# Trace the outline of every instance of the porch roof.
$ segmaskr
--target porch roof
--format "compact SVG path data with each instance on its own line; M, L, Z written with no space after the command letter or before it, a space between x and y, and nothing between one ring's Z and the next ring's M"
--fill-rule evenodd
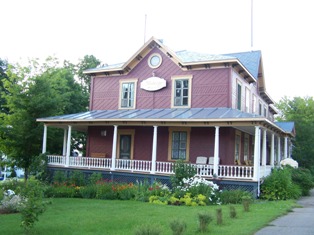
M265 117L259 115L248 113L236 109L220 107L222 108L188 108L166 109L138 109L116 110L96 110L59 116L55 116L42 118L38 118L37 121L53 126L60 127L67 125L80 125L82 130L83 130L82 126L90 126L103 124L104 125L109 125L113 123L120 123L127 122L128 125L136 124L140 123L142 125L152 123L156 124L160 123L168 125L162 122L172 123L172 124L176 122L182 125L183 122L196 124L199 123L205 125L236 126L244 126L240 124L244 122L246 126L249 122L251 126L258 125L268 126L268 127L285 134L293 134L265 118Z
M156 119L161 120L176 119L180 121L188 119L191 121L191 119L229 119L252 118L263 118L259 115L242 112L238 110L230 108L176 108L174 109L136 109L114 110L96 110L79 113L62 115L60 116L55 116L37 119L38 122L65 121L69 120L74 121L87 121L91 120L95 121L112 120L116 120L120 119L127 120L143 120L143 121Z

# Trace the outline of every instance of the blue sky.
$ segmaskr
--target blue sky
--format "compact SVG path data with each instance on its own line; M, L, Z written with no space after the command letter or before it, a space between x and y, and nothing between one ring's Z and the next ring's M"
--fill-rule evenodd
M53 55L61 59L67 59L73 62L87 54L93 54L104 63L117 63L127 61L144 43L144 34L148 40L151 36L163 39L165 44L174 51L185 50L216 54L247 51L251 50L251 0L161 0L157 1L147 0L116 0L112 1L96 0L13 0L7 1L1 0L0 23L2 21L0 43L0 58L7 59L11 62L19 62L24 61L28 58L45 58ZM311 0L253 0L253 50L262 50L265 80L267 91L274 100L278 101L284 96L292 97L297 96L313 96L312 80L313 76L311 58L314 53L314 48L311 44L314 42L313 29L314 16ZM145 22L146 15L146 31L144 30Z

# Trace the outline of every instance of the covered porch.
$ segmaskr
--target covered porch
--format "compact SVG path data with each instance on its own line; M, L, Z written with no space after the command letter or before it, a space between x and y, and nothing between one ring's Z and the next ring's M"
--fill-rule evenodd
M194 134L187 137L194 140L194 146L187 145L188 149L197 149L192 151L185 163L194 166L198 175L208 178L225 180L241 180L257 182L270 173L272 168L278 165L282 159L290 157L290 133L263 117L241 112L237 110L222 108L213 108L215 109L146 110L94 111L57 117L38 119L38 121L44 122L43 153L47 153L47 131L48 127L64 128L64 135L63 150L61 155L48 155L48 166L65 168L99 170L114 172L120 171L122 172L152 174L169 176L174 173L175 160L165 157L172 143L164 140L172 129L184 128ZM107 139L106 151L99 151L91 144L99 138L90 139L86 156L80 157L71 156L71 134L73 130L86 131L90 136L95 132ZM133 142L140 142L137 149L146 149L145 153L135 152L132 156L126 159L119 154L119 132L131 129L144 136ZM203 142L202 148L207 148L212 150L196 151ZM198 161L198 157L205 157L206 161ZM209 142L204 140L205 133L208 137ZM244 141L247 136L248 142Z
M115 168L112 168L112 159L110 158L77 157L69 156L69 165L66 165L66 156L54 155L48 155L48 162L49 166L56 167L80 169L98 170L101 169L105 171L116 171L134 173L141 173L161 175L170 176L174 173L174 162L164 162L156 161L155 164L156 168L153 170L153 165L152 161L135 160L117 159L115 161ZM210 164L201 164L185 163L192 165L196 170L196 174L203 177L207 178L220 179L231 179L254 180L254 166L225 165L218 165L218 171L215 175L214 170L214 166ZM271 170L271 166L267 166L268 174Z

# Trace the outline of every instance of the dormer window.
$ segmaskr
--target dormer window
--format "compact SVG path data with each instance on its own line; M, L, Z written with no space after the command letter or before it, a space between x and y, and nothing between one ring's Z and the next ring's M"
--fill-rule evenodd
M189 108L191 105L191 90L192 76L190 75L186 76L180 76L172 77L172 83L173 87L172 92L172 107L180 107Z
M129 79L127 80L121 80L120 83L120 102L119 108L124 109L133 109L135 108L136 98L136 93L137 79Z

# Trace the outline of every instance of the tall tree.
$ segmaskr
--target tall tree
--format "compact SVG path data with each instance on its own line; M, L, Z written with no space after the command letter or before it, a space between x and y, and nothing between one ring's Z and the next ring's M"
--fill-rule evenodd
M294 97L293 99L289 99L285 96L277 105L281 113L277 119L280 121L295 121L296 134L297 133L295 138L293 141L294 148L293 149L293 158L299 162L300 166L308 168L312 168L314 174L314 148L312 147L314 142L314 102L313 97L304 97L306 98L298 97Z
M0 93L4 92L8 92L7 91L4 87L4 83L6 79L7 81L7 76L6 71L8 67L8 62L6 60L2 60L0 57ZM5 106L5 99L0 96L0 113L8 113L8 109Z
M85 55L83 59L80 59L79 63L77 65L77 75L79 78L81 82L83 89L84 87L89 94L90 91L90 75L87 75L83 73L84 71L88 69L95 68L101 64L101 61L96 58L95 56L91 55Z
M8 79L4 83L4 87L8 92L2 92L1 97L5 100L9 113L3 115L3 124L1 130L1 135L0 148L8 157L14 161L16 166L24 169L26 179L33 166L37 161L37 157L41 151L43 127L41 123L37 123L36 119L40 117L45 117L85 111L88 105L88 101L87 96L83 93L79 84L75 81L73 71L66 68L59 67L57 59L49 58L42 65L33 60L28 66L24 67L18 65L14 66L9 66L7 72ZM62 140L62 134L58 140L54 134L59 130L49 131L49 138L54 140L47 142L52 146L48 146L49 149L56 152L61 150Z

